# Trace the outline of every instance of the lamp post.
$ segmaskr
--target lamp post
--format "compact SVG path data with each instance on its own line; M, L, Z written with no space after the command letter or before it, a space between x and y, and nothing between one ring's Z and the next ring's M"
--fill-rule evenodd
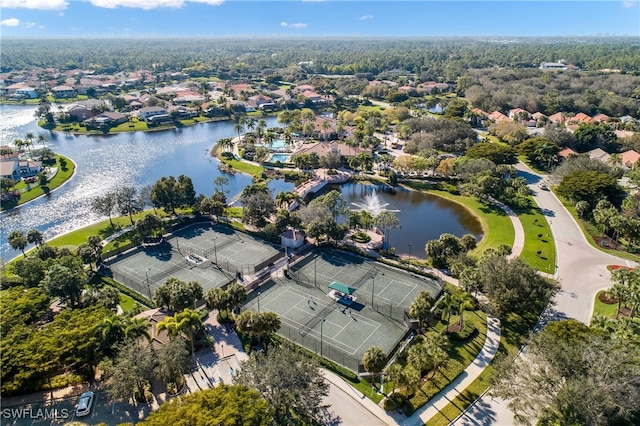
M260 297L261 293L259 290L257 294L257 299L258 313L260 313Z
M410 243L408 244L409 248L409 264L411 261L411 256L412 244Z
M377 274L374 273L371 278L372 278L372 288L371 305L373 309L374 307L374 303L375 285L375 278Z
M214 244L214 259L216 266L218 266L217 255L217 249L216 242L216 238L213 238L212 240Z
M149 299L152 303L152 297L150 288L150 284L149 280L148 273L151 269L152 268L147 268L145 271L146 281L147 287L148 289Z
M320 324L321 345L320 350L320 356L323 357L323 324L325 321L325 319L323 318Z
M315 256L314 259L314 286L318 287L317 286L317 281L316 276L317 278L316 268L316 264L317 256Z

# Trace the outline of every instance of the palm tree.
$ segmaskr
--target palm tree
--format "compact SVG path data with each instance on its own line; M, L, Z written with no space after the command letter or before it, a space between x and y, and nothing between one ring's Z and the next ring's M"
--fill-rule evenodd
M173 316L166 317L163 321L158 322L156 329L158 331L166 330L170 336L176 336L181 333L187 337L191 344L191 348L192 356L194 353L194 333L197 329L202 328L202 320L199 311L187 308Z
M464 312L468 310L472 310L474 307L474 301L470 294L466 292L462 292L458 297L458 302L459 304L458 308L459 320L458 324L460 333L464 330Z
M121 317L115 315L105 318L97 324L96 328L101 338L101 345L105 350L110 351L117 344L123 341L125 336L124 331L125 327Z
M440 303L443 312L447 317L446 321L447 329L447 334L449 325L450 317L452 313L456 313L458 310L458 302L454 296L450 293L447 293L442 299Z
M34 228L34 229L29 230L26 237L28 242L34 244L39 247L44 241L44 238L42 232Z
M238 121L234 124L234 132L235 130L238 134L238 140L241 141L241 134L245 132L244 125L244 120L241 116Z
M27 132L25 136L25 138L26 146L29 147L29 150L32 151L33 142L35 138L34 134L31 132Z
M124 322L124 335L126 339L135 340L142 337L146 338L150 343L151 339L151 336L149 332L149 328L150 324L148 320L144 318L131 318Z
M616 318L618 318L620 313L621 305L627 298L629 294L628 289L624 285L620 283L616 283L612 288L607 291L607 295L611 298L617 300L617 307Z
M254 130L256 125L256 122L255 118L251 117L247 120L246 121L246 126L247 128L250 132Z
M327 130L330 129L330 125L328 120L323 120L321 127L325 143L327 142Z
M42 133L39 133L37 137L37 141L44 146L46 145L47 140L48 140L46 135Z
M374 388L374 381L375 375L379 374L384 368L387 360L387 356L382 349L376 346L374 346L367 349L363 355L362 362L363 366L366 371L371 373L371 384Z
M264 134L267 127L267 123L264 119L260 119L258 122L256 129L256 133L258 137L258 144L260 144L261 139L263 134Z

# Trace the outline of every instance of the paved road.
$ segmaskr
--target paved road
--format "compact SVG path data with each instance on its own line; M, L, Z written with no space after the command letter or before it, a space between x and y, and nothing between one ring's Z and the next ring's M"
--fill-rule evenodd
M0 424L4 425L21 426L46 425L51 426L64 424L73 420L77 420L91 424L103 423L107 425L114 425L127 422L138 422L149 414L150 408L148 404L132 405L128 403L111 403L106 392L95 392L95 400L91 412L87 417L75 418L75 406L78 400L77 396L57 400L51 404L35 403L12 407L4 407L0 419Z
M606 266L612 264L621 264L631 266L637 266L636 262L627 261L597 250L589 244L578 225L570 214L551 191L540 189L537 185L543 178L520 162L517 166L520 175L524 177L532 190L534 199L543 212L550 224L556 245L557 265L555 276L561 286L561 290L553 300L555 305L548 307L544 313L540 325L549 321L573 318L584 323L589 322L593 308L594 298L598 291L611 286L610 274ZM513 415L508 409L505 401L485 395L468 408L464 414L453 425L514 425Z

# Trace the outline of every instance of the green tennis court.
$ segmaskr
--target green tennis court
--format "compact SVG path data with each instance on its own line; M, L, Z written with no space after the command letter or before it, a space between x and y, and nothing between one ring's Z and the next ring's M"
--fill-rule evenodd
M289 267L288 277L275 277L262 284L245 305L244 309L276 312L281 317L282 325L279 334L354 371L359 371L363 354L370 346L378 346L389 355L408 332L404 320L404 313L420 291L427 290L436 296L440 291L440 286L436 281L399 270L353 254L331 249L316 249ZM331 296L334 289L350 291L355 299L351 304L341 303ZM371 303L372 293L374 298L373 307Z

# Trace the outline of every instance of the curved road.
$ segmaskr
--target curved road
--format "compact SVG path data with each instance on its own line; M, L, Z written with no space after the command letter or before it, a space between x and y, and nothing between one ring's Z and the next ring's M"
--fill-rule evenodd
M540 189L537 185L543 178L521 162L517 166L519 174L524 177L532 190L534 199L545 215L550 225L556 245L556 261L557 267L555 275L561 286L561 291L553 298L554 303L547 307L537 328L550 320L575 319L586 324L590 320L595 296L597 292L612 285L609 272L605 266L612 264L620 264L630 266L638 266L636 262L628 261L597 250L588 243L580 228L571 215L552 192ZM513 415L507 408L506 402L485 394L466 410L464 414L452 424L459 425L514 425Z

